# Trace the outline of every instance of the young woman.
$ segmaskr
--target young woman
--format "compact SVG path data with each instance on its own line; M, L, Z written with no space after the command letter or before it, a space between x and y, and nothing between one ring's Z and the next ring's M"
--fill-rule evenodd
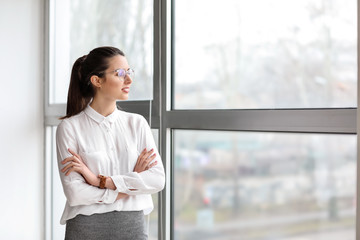
M147 233L144 227L144 215L149 214L153 208L151 194L161 191L165 183L164 169L149 127L146 121L142 116L118 110L116 106L116 100L127 100L134 73L130 67L123 52L113 47L100 47L92 50L89 54L79 58L73 65L68 95L66 114L57 128L56 138L58 165L64 192L67 200L60 224L66 224L65 239L87 240L96 239L147 239Z

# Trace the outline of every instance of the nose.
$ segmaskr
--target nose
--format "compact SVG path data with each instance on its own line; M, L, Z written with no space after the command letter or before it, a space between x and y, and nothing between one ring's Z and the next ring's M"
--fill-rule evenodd
M124 80L125 84L131 84L133 80L132 79L127 73L125 76L125 80L124 78L125 82Z

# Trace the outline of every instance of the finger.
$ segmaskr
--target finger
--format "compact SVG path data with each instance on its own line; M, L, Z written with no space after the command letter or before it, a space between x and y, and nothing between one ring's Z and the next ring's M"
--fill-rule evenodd
M72 164L70 164L72 163L68 164L60 170L62 171L60 172L63 172L68 171L66 170L70 168Z
M149 169L155 166L156 164L157 166L157 161L156 161L152 163L148 166Z
M148 164L153 161L156 157L156 153L155 153L149 157L146 161L146 165L150 165Z
M71 162L65 166L65 167L60 171L65 172L70 168L74 167L75 165L75 163L73 162Z
M74 156L73 159L73 161L78 163L82 163L82 162L81 158L79 158L76 156Z
M137 162L137 165L143 167L146 165L146 161L151 153L152 153L153 149L152 149L149 151L144 153L141 157L139 155L139 158Z
M72 172L76 170L74 168L70 168L65 174L67 176Z
M142 158L146 153L146 148L144 149L143 150L140 154L138 158Z
M139 164L139 160L141 159L138 159L134 167L134 170L137 169L137 168Z
M72 163L70 166L70 164L68 165L64 168L63 167L62 171L66 176L72 171L73 171L72 167Z
M79 172L80 171L80 167L77 165L73 165L72 167L68 169L68 171L64 174L67 176L72 172Z
M144 149L143 150L138 157L138 158L134 167L135 170L139 165L139 164L142 160L142 158L146 151L146 148Z
M81 164L74 162L72 162L68 164L63 168L60 170L63 172L67 171L69 168L73 168L76 167L77 168L81 167Z
M76 158L80 158L80 156L72 150L69 148L68 149L69 153L73 154L71 155L78 157Z
M61 162L63 165L74 160L74 156L73 156L66 158Z
M147 166L150 162L154 160L156 156L156 153L155 153L149 157L145 160L143 162L143 166Z
M149 151L145 154L144 153L143 159L146 159L153 153L154 149L152 149Z
M118 198L116 199L121 199L127 197L128 195L124 193L118 193Z

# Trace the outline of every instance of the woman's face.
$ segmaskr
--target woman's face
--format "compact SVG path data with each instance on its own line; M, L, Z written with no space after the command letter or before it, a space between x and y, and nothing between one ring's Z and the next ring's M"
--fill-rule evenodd
M97 89L96 94L101 96L107 99L112 101L121 100L127 100L130 89L130 84L131 86L132 81L131 77L127 74L124 76L118 76L117 70L122 69L126 71L129 70L129 66L127 60L124 56L118 55L109 59L109 67L105 72L104 76L101 80L101 87Z

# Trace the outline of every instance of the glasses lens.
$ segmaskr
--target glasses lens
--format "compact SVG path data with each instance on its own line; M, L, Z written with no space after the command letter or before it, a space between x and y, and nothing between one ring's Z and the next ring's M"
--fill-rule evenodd
M133 79L135 75L134 70L133 69L129 69L127 72L128 76Z
M117 69L119 70L115 70L117 71L117 75L120 77L125 77L126 73L127 72L123 69Z

